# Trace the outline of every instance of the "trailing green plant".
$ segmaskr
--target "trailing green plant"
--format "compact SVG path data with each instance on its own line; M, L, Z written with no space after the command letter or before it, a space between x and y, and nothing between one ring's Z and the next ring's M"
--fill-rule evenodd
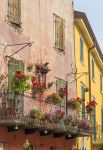
M17 93L18 94L22 94L26 91L30 89L31 87L28 81L29 80L29 76L22 72L23 71L17 70L14 74L13 78L11 82L11 92Z
M72 121L73 119L72 115L69 115L64 118L64 123L65 125L69 125Z
M31 109L29 113L30 113L30 117L33 118L37 119L41 119L42 115L41 110L37 109L38 108L35 108Z

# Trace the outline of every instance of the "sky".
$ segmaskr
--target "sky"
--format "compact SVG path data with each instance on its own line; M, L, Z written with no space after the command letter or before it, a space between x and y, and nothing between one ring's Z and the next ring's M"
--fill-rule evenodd
M85 12L88 18L94 32L99 44L102 51L103 53L103 0L75 0L74 4L75 10L81 11Z

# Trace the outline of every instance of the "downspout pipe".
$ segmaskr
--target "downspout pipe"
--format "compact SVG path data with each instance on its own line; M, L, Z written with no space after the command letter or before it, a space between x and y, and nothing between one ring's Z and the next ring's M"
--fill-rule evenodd
M91 101L91 69L90 56L91 50L95 48L95 45L94 45L88 49L88 69L89 81L89 101Z
M91 46L93 47L88 48L88 69L89 83L89 100L90 102L92 97L91 96L91 68L90 57L91 49L92 51L95 47L95 45ZM93 150L92 140L92 136L90 137L91 143L91 150Z

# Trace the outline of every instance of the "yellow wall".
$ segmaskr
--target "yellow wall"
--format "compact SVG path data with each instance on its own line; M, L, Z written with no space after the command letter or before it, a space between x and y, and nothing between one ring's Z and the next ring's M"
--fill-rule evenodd
M81 31L78 25L75 24L74 30L75 36L75 56L77 72L76 78L80 76L81 75L82 75L82 72L88 72L88 46L87 42L88 44L86 37L85 39L85 35ZM95 97L98 104L96 108L96 121L98 125L101 125L101 114L102 98L102 93L100 91L100 74L101 70L98 62L101 60L97 61L96 58L96 56L92 54L92 51L90 54L90 64L93 57L95 63L94 67L95 73L95 79L93 82L92 77L92 72L91 75L91 95ZM87 87L89 87L89 78L88 74L86 74L84 75L78 79L77 80L77 96L80 97L81 97L81 87L82 83ZM84 50L84 62L83 64L80 60L80 37L82 37L84 45L83 52ZM91 150L91 146L90 144L91 142L90 138L85 138L86 140L87 150ZM86 92L85 95L85 103L86 105L88 101L89 103L89 92ZM79 148L80 150L82 138L78 138L77 140ZM93 51L96 49L91 50ZM80 73L81 73L81 74L77 74Z

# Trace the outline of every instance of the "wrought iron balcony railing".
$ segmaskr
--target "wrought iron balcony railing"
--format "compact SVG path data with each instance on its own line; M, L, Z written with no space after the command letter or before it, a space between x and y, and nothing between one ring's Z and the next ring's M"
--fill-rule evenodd
M72 127L74 126L66 125L65 125L63 121L61 122L56 123L48 121L49 120L38 118L40 119L32 118L30 115L30 110L35 107L39 108L43 114L44 113L51 111L54 111L61 108L61 105L50 103L45 102L45 99L40 95L36 96L38 97L33 98L31 93L26 93L25 95L15 94L7 92L0 95L0 125L9 127L10 126L20 126L18 127L26 129L29 128L34 128L40 130L47 130L49 131L62 133L66 135L69 133L76 136L91 136L92 132L92 129L88 129L78 128L78 126ZM67 107L63 106L62 107L66 113L72 115L76 115L79 120L81 117L81 112L78 113L77 111L70 109L67 112Z
M93 144L103 144L103 126L101 125L94 125L93 132L93 139L92 137L93 141Z

